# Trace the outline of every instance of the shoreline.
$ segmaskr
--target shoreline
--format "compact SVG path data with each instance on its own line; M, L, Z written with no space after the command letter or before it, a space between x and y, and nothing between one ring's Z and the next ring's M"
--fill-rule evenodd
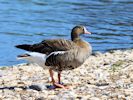
M133 97L133 74L132 76L133 70L133 49L129 49L131 50L115 50L108 52L102 53L98 52L91 56L86 61L82 66L78 68L71 71L63 71L62 74L62 79L63 83L69 85L70 89L65 90L61 89L49 90L48 89L44 87L42 91L38 91L30 88L25 89L21 87L25 87L33 85L46 85L50 84L49 79L48 81L49 75L48 70L44 70L40 67L32 64L21 64L9 67L0 67L0 100L5 100L9 99L14 100L32 100L59 99L75 99L79 100L84 99L96 100L94 99L100 100L109 99L107 100L118 99L123 99L131 100ZM56 73L55 75L55 79L57 77Z

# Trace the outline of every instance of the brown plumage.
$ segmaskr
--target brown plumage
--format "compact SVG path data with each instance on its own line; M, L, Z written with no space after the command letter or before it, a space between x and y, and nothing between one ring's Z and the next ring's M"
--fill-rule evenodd
M58 74L59 82L60 83L60 75L61 71L66 70L71 70L76 68L82 65L87 58L88 58L92 51L90 44L85 41L81 40L79 36L86 33L90 34L86 29L84 26L77 26L73 28L71 34L71 40L59 39L49 40L45 40L39 43L31 45L24 44L22 45L18 45L15 47L29 51L42 53L47 55L45 65L48 66L53 83L55 86L64 88L65 87L60 84L57 84L53 78L53 74L52 70L56 71L60 74Z

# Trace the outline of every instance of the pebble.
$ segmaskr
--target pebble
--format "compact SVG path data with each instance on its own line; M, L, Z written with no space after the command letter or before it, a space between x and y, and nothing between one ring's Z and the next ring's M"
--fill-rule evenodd
M40 67L32 64L22 64L16 65L12 67L6 67L0 68L0 100L47 100L45 99L52 100L69 100L67 99L74 100L132 100L133 96L133 50L123 50L125 51L118 50L114 50L114 51L103 53L98 52L89 57L84 64L80 67L71 71L62 72L62 79L61 77L62 82L70 87L69 89L60 89L50 90L46 88L47 85L51 85L51 80L49 76L48 70L44 70ZM55 77L57 81L57 76L55 73Z

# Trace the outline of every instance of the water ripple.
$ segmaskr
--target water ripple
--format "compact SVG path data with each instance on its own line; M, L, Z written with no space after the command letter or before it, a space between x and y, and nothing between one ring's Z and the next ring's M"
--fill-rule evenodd
M1 0L0 3L1 10L0 11L0 38L1 36L0 45L1 50L0 53L0 57L4 59L0 59L0 65L11 65L16 64L19 62L15 60L17 54L19 54L24 51L22 51L15 48L13 46L17 44L28 43L30 44L39 42L42 40L46 39L61 38L70 39L70 30L76 25L85 25L90 32L92 32L92 35L85 35L81 38L83 38L92 44L94 52L95 51L105 51L113 49L117 49L132 48L133 40L133 4L132 0L70 0L72 1L64 0L62 1L58 0L54 1L42 0L5 0ZM10 51L8 50L10 47ZM8 58L7 56L8 53Z

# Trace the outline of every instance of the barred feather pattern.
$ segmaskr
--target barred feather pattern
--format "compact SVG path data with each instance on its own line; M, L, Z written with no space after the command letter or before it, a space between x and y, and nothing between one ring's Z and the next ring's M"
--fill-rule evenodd
M82 65L87 58L88 58L91 53L91 46L86 42L81 40L73 41L75 42L68 40L60 39L57 39L53 40L45 40L37 44L29 45L25 44L21 45L18 45L15 47L29 51L36 52L44 54L46 54L46 62L43 63L47 66L49 67L47 68L51 68L56 71L71 70L76 68Z
M68 51L64 51L64 53L60 53L54 54L54 53L49 56L46 60L46 61L45 65L50 67L51 68L56 71L71 70L76 68L82 65L87 58L88 58L90 54L88 53L84 53L83 51L85 50L81 50L84 48L74 48L76 49L72 49Z

